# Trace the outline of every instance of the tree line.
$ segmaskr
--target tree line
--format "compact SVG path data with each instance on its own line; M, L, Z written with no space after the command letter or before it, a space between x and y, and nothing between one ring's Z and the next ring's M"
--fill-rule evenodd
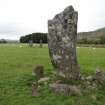
M33 33L31 34L30 34L23 36L20 37L20 43L30 43L30 41L34 43L40 43L40 41L43 43L47 43L47 33ZM105 44L105 36L104 35L102 36L97 39L91 39L91 40L87 38L77 39L77 43L80 44Z
M41 40L43 44L44 43L47 43L47 33L34 33L30 34L23 36L20 37L20 43L29 43L31 41L34 43L40 43Z

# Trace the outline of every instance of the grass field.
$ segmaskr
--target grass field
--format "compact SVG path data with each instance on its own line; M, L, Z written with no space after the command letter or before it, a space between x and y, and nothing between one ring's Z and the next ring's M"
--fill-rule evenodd
M51 71L53 69L49 58L47 45L42 48L37 47L39 46L33 47L31 48L26 45L11 45L7 44L5 45L1 44L0 47L0 105L105 105L105 91L101 90L98 90L89 94L89 93L85 95L79 97L77 96L69 96L57 95L53 93L52 93L46 88L42 88L38 97L32 97L31 94L31 86L27 83L32 80L33 80L33 78L31 74L32 70L32 68L39 64L41 64L44 66L45 74L46 75L48 75ZM94 74L96 67L100 67L105 73L105 48L101 48L81 47L82 48L77 48L77 54L79 65L80 63L81 72L83 75L87 75ZM95 97L95 98L93 97L94 95Z

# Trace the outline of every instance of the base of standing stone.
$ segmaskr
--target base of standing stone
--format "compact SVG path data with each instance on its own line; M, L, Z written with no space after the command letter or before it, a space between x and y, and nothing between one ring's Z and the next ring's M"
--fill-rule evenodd
M68 80L79 80L80 78L80 73L79 72L80 68L78 67L77 66L78 72L67 73L60 71L62 70L56 70L56 68L54 74L56 74L56 75L64 78Z

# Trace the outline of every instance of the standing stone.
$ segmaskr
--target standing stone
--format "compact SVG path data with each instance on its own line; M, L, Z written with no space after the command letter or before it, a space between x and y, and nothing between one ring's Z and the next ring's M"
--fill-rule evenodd
M37 65L32 71L32 75L38 78L39 79L43 77L44 75L44 67L41 65Z
M31 40L29 40L29 46L32 47L33 45L33 41Z
M77 62L76 53L76 49L77 33L77 26L78 14L74 9L72 6L67 7L63 12L60 12L62 13L56 15L53 19L48 21L48 42L49 52L51 59L53 65L56 70L58 75L62 76L68 79L78 79L79 75L79 68Z
M38 96L37 84L38 83L34 82L32 84L32 96Z
M43 42L44 41L40 40L40 48L44 47L43 46Z

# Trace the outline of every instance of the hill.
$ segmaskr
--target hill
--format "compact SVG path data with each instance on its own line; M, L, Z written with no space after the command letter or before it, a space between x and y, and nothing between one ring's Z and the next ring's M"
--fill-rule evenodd
M103 28L101 28L94 31L86 32L79 32L78 35L78 39L83 39L96 40L96 39L99 40L101 38L99 37L105 36L105 27Z

